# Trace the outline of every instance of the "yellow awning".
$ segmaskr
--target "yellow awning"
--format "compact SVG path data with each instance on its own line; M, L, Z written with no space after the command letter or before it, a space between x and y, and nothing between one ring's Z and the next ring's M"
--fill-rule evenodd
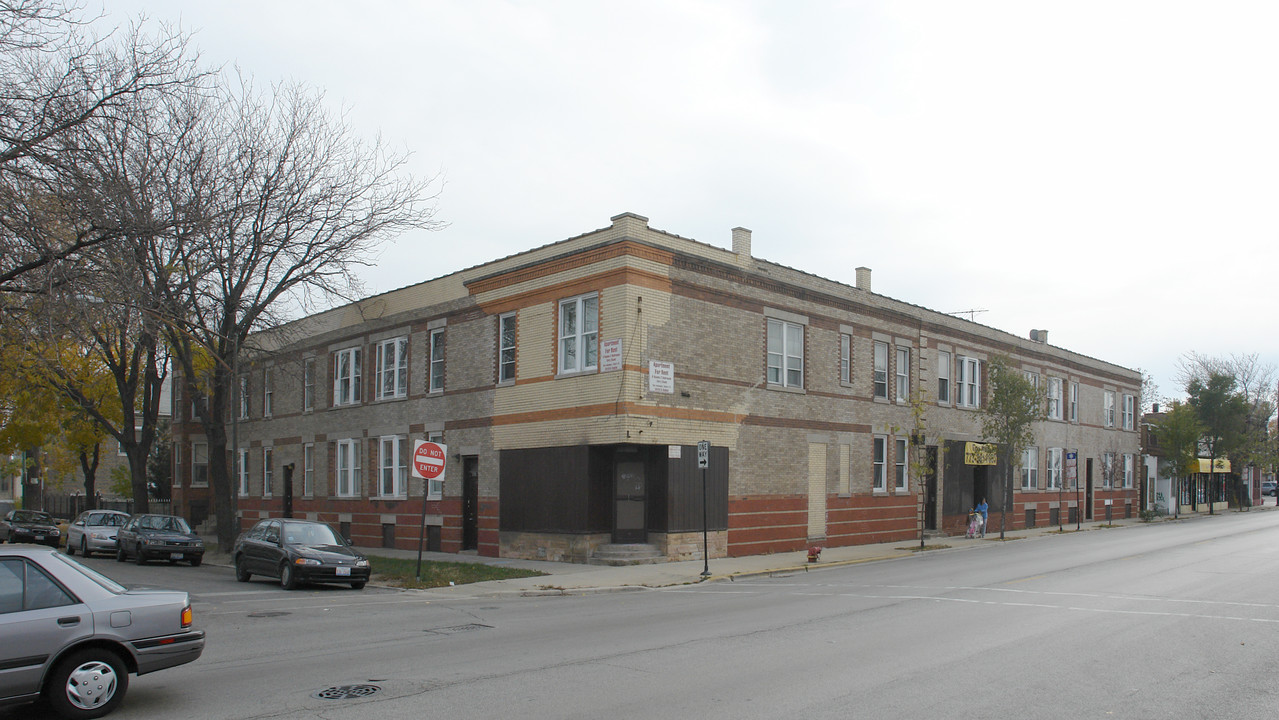
M1198 458L1198 473L1207 474L1211 472L1222 473L1227 473L1231 472L1231 468L1229 460L1225 458L1219 458L1215 460L1215 471L1210 471L1210 459Z

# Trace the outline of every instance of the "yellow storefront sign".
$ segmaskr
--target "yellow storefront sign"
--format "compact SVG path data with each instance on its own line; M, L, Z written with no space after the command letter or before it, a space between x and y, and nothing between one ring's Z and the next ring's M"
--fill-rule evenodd
M986 443L965 442L965 464L970 465L982 465L993 466L997 464L997 454L995 445Z

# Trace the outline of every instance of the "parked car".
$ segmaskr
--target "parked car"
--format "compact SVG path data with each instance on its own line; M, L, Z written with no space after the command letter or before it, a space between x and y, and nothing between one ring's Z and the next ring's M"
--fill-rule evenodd
M114 554L117 546L116 539L119 528L125 524L130 517L127 513L110 510L89 510L81 513L68 527L66 534L66 553L72 556L77 551L87 558L94 552L104 552Z
M186 592L130 590L48 547L4 547L0 549L0 636L6 639L0 643L0 706L30 702L43 698L59 715L76 720L101 717L116 708L124 698L130 673L141 675L197 660L205 646L205 632L193 628L192 607Z
M0 542L47 544L56 549L59 545L62 533L57 527L56 522L48 513L31 510L13 510L6 514L0 525Z
M367 558L350 546L341 535L324 523L300 520L275 518L262 520L238 537L232 551L237 581L246 582L254 575L278 578L282 587L291 591L304 582L332 583L347 583L356 590L364 588L371 574L371 568Z
M205 550L203 539L194 533L184 519L178 516L158 514L140 514L132 517L117 531L116 558L121 563L132 557L139 566L150 560L166 560L173 564L179 561L187 561L194 567L201 564Z
M1277 485L1275 481L1262 481L1261 492L1262 496L1270 495L1278 497L1276 490Z

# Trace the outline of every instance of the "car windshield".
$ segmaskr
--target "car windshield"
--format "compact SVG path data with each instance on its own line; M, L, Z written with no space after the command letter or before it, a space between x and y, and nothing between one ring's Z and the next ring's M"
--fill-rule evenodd
M284 523L284 530L285 541L290 544L314 546L337 545L344 545L343 541L326 525L320 524L298 523Z
M95 571L64 555L58 554L53 554L49 556L67 565L110 592L117 594L121 594L127 591L125 587L105 576Z
M184 519L176 516L145 516L140 519L138 525L143 528L164 531L186 533L190 533L190 529Z
M37 511L14 511L13 520L17 522L51 522L51 516L46 513Z
M90 519L89 524L103 526L122 526L127 520L127 516L113 513L96 516Z

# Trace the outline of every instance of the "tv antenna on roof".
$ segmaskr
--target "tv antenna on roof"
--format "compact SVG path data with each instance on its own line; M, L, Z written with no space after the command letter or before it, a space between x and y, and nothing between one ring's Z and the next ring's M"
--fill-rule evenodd
M948 312L947 314L958 316L968 314L970 322L975 320L975 314L980 313L987 312L987 309L970 309L968 310L956 311Z

